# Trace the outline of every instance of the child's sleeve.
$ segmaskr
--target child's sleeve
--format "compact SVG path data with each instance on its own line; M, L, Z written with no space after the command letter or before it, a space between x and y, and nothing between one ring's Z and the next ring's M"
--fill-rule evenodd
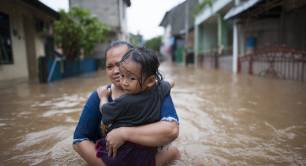
M112 124L115 119L120 115L127 106L126 105L124 102L125 101L120 99L122 98L119 98L115 100L114 101L103 104L101 108L102 120L103 123L107 125L110 124Z
M166 97L165 96L170 94L171 86L169 82L165 81L163 81L163 80L159 82L159 90L162 97Z
M162 103L161 112L161 119L159 120L164 121L173 121L177 123L178 125L179 123L179 119L174 105L172 99L170 95L167 95L164 99Z

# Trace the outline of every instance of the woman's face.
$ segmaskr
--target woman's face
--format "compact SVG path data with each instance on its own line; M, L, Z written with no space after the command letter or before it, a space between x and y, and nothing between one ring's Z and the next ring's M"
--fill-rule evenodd
M108 51L106 55L106 72L108 77L114 85L119 87L120 85L120 76L119 67L119 63L123 56L128 50L128 47L125 45L120 45L115 47L114 47L109 50Z

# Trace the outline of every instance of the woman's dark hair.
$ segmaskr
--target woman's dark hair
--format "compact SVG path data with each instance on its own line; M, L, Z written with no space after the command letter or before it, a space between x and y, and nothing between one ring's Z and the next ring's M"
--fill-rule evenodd
M129 49L135 48L133 47L134 46L129 43L125 41L119 40L115 40L117 41L112 41L110 45L106 48L105 53L105 57L106 59L107 52L111 49L115 47L126 45L128 48Z
M121 63L122 63L128 59L131 58L131 60L141 65L141 74L139 82L141 87L142 87L143 81L150 76L153 75L155 76L158 82L164 79L163 78L162 74L159 71L158 69L160 64L159 61L158 57L156 52L150 49L145 48L141 47L142 48L133 48L128 51L122 58L120 62Z

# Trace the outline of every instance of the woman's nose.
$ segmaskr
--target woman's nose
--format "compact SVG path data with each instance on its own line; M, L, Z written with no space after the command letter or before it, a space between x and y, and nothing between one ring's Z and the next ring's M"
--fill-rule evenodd
M114 68L114 72L113 70L114 74L119 74L119 68L120 67L116 66Z

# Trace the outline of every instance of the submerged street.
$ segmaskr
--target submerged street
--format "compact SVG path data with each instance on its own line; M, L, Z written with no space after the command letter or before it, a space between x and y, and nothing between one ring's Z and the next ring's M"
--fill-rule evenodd
M272 79L243 75L233 75L229 72L182 66L167 63L161 65L161 70L166 79L174 79L176 83L171 93L180 119L180 136L172 143L178 147L182 155L182 160L174 165L306 165L306 84L302 82ZM89 94L99 86L108 83L104 70L94 73L47 84L32 84L25 82L13 82L0 84L0 145L1 149L0 156L1 164L7 165L87 165L72 149L72 136L83 106Z

